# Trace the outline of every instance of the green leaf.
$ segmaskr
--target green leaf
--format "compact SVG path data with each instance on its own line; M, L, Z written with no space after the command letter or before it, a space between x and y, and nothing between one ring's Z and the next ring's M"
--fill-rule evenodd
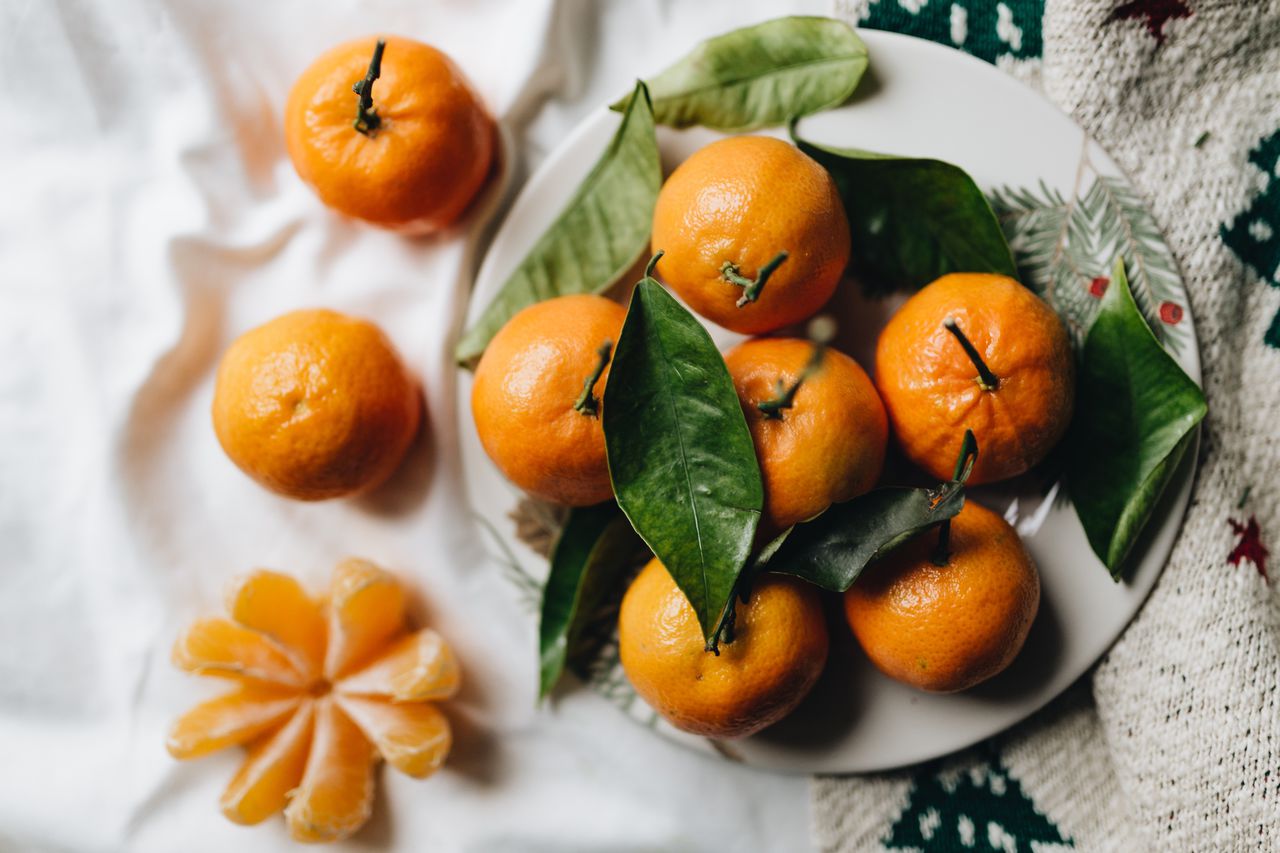
M540 653L540 699L549 694L558 681L566 665L580 672L595 650L585 639L585 631L592 618L634 563L633 558L641 545L627 520L612 501L600 505L572 510L551 554L549 575L543 588L539 631Z
M639 83L610 145L576 191L574 197L502 285L500 291L457 345L455 356L461 365L473 364L499 329L519 310L537 302L561 295L604 292L626 273L647 248L654 207L662 179L661 164L655 136L652 108L644 84Z
M703 326L653 279L646 277L636 288L616 347L604 396L602 415L610 472L617 500L639 535L670 572L694 609L709 642L750 552L763 501L762 481L751 437L724 360Z
M847 23L825 17L783 17L736 30L702 42L688 55L647 82L652 95L656 122L673 127L701 126L735 132L782 124L792 119L841 105L852 94L868 65L867 47ZM634 95L613 104L613 110L626 109Z
M867 565L930 528L955 516L964 505L964 489L962 483L951 481L936 489L895 487L880 488L845 502L834 505L816 519L796 526L766 565L766 571L796 576L830 590L842 592L853 584Z
M791 135L800 149L826 167L839 189L850 225L853 265L871 291L914 290L949 272L997 273L1017 278L1017 269L1003 231L988 202L969 175L957 166L938 160L900 157L858 150L822 146L797 138L793 126Z
M1118 581L1134 544L1191 443L1195 428L1208 411L1202 392L1158 342L1133 299L1122 259L1118 259L1106 294L1084 344L1077 384L1076 409L1068 444L1068 490L1092 548Z

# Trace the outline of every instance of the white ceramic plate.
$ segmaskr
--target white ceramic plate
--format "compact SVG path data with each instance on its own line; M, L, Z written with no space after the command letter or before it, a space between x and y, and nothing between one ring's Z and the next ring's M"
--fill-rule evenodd
M1115 251L1142 252L1142 273L1134 275L1135 293L1168 348L1197 382L1201 372L1192 322L1179 273L1152 221L1111 159L1063 114L1036 93L991 66L959 52L909 37L867 30L862 33L871 53L871 68L850 105L802 121L799 134L815 142L946 160L964 167L991 196L1020 257L1045 251L1024 233L1047 216L1069 217L1090 239L1055 246L1048 261L1069 264L1073 273L1050 281L1027 281L1069 315L1086 321L1104 287ZM632 693L616 664L616 650L604 659L589 683L630 715L673 739L763 768L802 773L864 772L904 765L943 755L995 734L1027 717L1085 673L1104 653L1140 607L1168 557L1189 498L1195 453L1191 454L1156 514L1139 563L1123 583L1115 584L1088 545L1073 508L1029 483L980 492L974 497L1017 523L1041 572L1041 609L1024 651L1006 673L964 694L940 696L918 692L881 676L866 660L836 617L830 665L818 687L794 714L770 730L740 742L714 743L673 730ZM468 319L473 321L550 221L556 216L609 141L619 117L603 108L592 114L555 150L529 181L498 230L478 275ZM466 478L473 507L494 537L494 555L524 584L545 578L546 561L522 542L510 517L521 497L484 456L466 405L459 406ZM845 347L867 367L877 330L900 300L866 303L848 281L829 309L841 323ZM680 132L658 129L665 170L722 134L700 129ZM1106 234L1103 211L1110 204L1126 227ZM470 374L464 371L458 388L463 402L470 398ZM717 342L727 347L740 338L713 327ZM1140 245L1130 242L1134 230L1157 234Z

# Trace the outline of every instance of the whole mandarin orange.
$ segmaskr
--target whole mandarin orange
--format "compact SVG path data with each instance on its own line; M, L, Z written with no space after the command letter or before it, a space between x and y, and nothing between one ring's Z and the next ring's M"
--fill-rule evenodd
M943 276L911 297L890 319L877 340L875 378L897 440L906 456L936 478L949 478L965 429L973 430L981 451L969 481L972 486L1020 475L1042 460L1064 435L1071 420L1074 395L1074 364L1068 334L1054 311L1018 281L1000 275L959 273Z
M718 655L708 651L696 614L663 565L655 558L647 564L625 593L619 613L619 651L622 667L639 695L677 728L706 737L728 739L748 736L782 719L803 700L822 672L828 654L828 637L822 605L814 588L801 581L777 575L763 575L752 587L748 601L737 605L732 639L721 641Z
M803 320L815 313L832 295L850 257L850 233L843 205L832 178L820 165L791 144L771 137L737 136L714 142L697 151L674 171L661 188L655 209L652 239L652 250L665 252L660 271L662 279L696 312L727 329L746 334L765 333Z
M488 455L509 480L533 495L552 502L574 506L592 505L613 497L599 408L608 373L608 350L617 340L627 313L621 305L598 295L573 295L554 298L527 307L513 316L491 340L476 368L471 398L472 412L479 437Z
M293 311L241 335L228 349L219 363L212 408L213 423L220 443L233 462L262 485L282 495L303 500L318 500L361 493L379 485L393 473L416 435L421 421L422 401L419 389L387 337L374 324L327 309Z
M967 689L1005 670L1021 649L1038 610L1040 591L1038 572L1015 530L997 514L969 500L950 523L949 554L941 566L933 562L937 557L937 533L924 533L867 567L845 594L844 607L850 627L873 664L889 677L929 692L953 692Z
M794 338L750 339L729 352L725 359L752 435L763 477L765 498L763 523L770 533L778 533L794 524L820 514L833 502L845 501L874 487L884 464L888 429L884 407L870 379L858 364L843 353Z
M406 233L430 233L456 222L491 172L496 132L494 123L456 65L441 51L411 39L392 37L381 40L366 38L344 43L321 55L294 83L285 109L285 133L288 152L300 177L314 189L325 204L349 216ZM352 87L363 86L367 76L376 76L365 97Z

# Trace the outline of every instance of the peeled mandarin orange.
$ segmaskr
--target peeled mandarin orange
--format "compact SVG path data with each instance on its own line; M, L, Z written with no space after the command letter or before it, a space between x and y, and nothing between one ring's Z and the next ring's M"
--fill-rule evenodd
M822 606L815 590L802 582L777 575L766 575L753 585L748 602L737 605L731 640L721 640L718 655L708 651L696 614L663 565L656 558L648 563L625 593L619 613L619 651L622 667L637 693L674 726L692 733L722 740L748 736L780 720L798 705L820 676L828 653L828 638Z
M511 482L535 496L554 503L578 506L596 504L613 497L600 414L611 346L616 343L627 312L620 305L598 295L573 295L550 299L522 309L493 337L476 368L471 404L478 435L489 457Z
M316 601L290 577L260 569L232 583L227 596L228 609L239 621L208 619L195 623L175 645L175 660L188 671L238 678L239 689L196 706L173 725L167 744L175 758L194 758L230 745L249 744L248 755L221 798L222 811L231 821L254 824L285 809L292 836L303 841L335 840L348 836L366 821L372 807L374 763L381 758L406 774L422 777L441 767L453 742L447 719L428 701L455 695L460 682L457 662L445 641L430 628L411 633L405 630L404 593L392 575L366 561L350 559L336 567L326 602Z
M924 534L867 567L843 599L848 622L867 656L885 675L926 691L951 692L968 689L1004 670L1020 652L1038 610L1040 587L1037 570L1016 532L1002 517L970 500L950 522L949 554L941 566L935 563L937 534Z
M473 200L492 168L497 129L457 66L441 51L412 39L389 37L383 40L359 39L338 46L319 57L294 83L285 110L285 135L288 151L299 176L315 190L325 204L347 215L381 226L409 233L429 233L453 224ZM367 93L352 90L372 75Z
M870 490L879 478L884 462L888 430L885 412L876 390L862 368L848 356L829 348L815 351L815 345L801 339L752 339L731 350L725 358L752 435L763 478L765 496L763 525L773 534L821 513L832 503L844 501Z
M1074 392L1074 362L1066 330L1054 311L1018 281L999 275L957 273L941 277L912 296L886 324L877 344L875 378L898 442L906 456L936 478L949 478L965 429L973 430L981 451L968 483L975 485L1006 479L1023 473L1042 460L1065 434L1072 415Z
M225 452L237 466L264 486L284 496L305 500L319 500L365 492L384 482L396 469L417 433L421 421L422 401L417 385L385 335L373 324L326 309L292 311L248 332L232 343L219 364L212 408L214 429Z
M832 295L850 257L850 233L842 201L832 178L820 165L789 143L766 136L735 136L709 144L684 161L663 184L656 203L651 245L654 252L665 252L659 271L662 278L694 311L725 328L746 334L760 334L802 321L816 312Z

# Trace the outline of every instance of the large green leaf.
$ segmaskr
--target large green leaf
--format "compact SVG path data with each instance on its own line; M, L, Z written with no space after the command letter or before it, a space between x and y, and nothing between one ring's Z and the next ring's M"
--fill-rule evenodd
M596 506L572 510L551 554L549 575L543 588L539 631L540 651L540 697L545 697L554 688L566 666L581 672L595 650L586 640L586 629L594 616L635 562L634 558L641 545L628 521L612 501Z
M964 489L962 483L950 482L936 489L895 487L880 488L832 507L816 519L796 526L765 566L767 571L796 576L833 591L842 592L853 584L867 565L923 532L955 516L964 505Z
M939 160L900 157L859 150L821 146L795 137L794 126L791 133L798 146L827 169L839 188L851 229L852 264L871 291L914 290L950 272L998 273L1017 278L1016 266L1003 232L991 208L971 177L959 167Z
M794 118L838 106L853 93L868 64L867 48L851 27L842 21L820 17L783 17L730 32L701 42L692 52L647 82L652 96L656 122L675 127L698 125L728 131L742 131L785 123ZM613 109L626 109L634 95L617 102Z
M648 246L653 210L662 179L661 164L655 136L651 104L643 83L637 83L634 95L609 146L563 210L503 284L499 292L457 345L455 358L466 366L478 358L497 331L519 310L540 301L567 294L598 293L610 287L631 268Z
M1076 410L1069 438L1067 480L1070 495L1092 548L1118 580L1133 546L1192 441L1195 429L1208 410L1203 394L1155 338L1132 297L1122 259L1116 261L1111 283L1085 340L1077 385Z
M610 472L618 503L653 553L660 558L696 612L708 641L715 635L718 622L751 549L763 502L762 480L751 437L724 360L704 327L654 280L648 276L636 287L613 357L604 397L602 415Z

